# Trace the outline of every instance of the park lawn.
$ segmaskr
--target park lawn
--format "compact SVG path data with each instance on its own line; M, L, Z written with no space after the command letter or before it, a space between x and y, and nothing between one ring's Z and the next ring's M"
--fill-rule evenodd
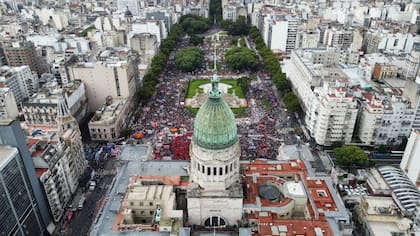
M195 80L190 82L188 86L186 98L191 98L196 94L197 88L199 93L203 93L204 92L203 89L202 89L198 87L204 84L210 83L210 80L206 80L202 79L204 80ZM228 84L232 86L232 88L228 89L228 93L230 94L233 93L233 89L235 89L235 93L238 98L245 98L245 97L242 90L237 84L237 80L221 80L220 83Z

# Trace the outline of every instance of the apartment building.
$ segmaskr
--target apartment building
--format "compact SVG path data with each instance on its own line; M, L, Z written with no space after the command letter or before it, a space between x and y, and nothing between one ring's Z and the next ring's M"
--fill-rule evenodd
M6 42L3 47L7 62L9 66L14 67L28 65L31 71L36 72L39 77L45 72L40 62L41 61L36 51L34 43L30 41L14 41L12 42Z
M325 96L320 97L320 101L318 110L318 114L312 134L311 134L319 145L331 145L334 143L351 143L357 116L357 104L354 98L347 88L343 87L334 87L329 89L329 90Z
M420 186L420 159L418 158L420 155L420 130L412 130L412 131L408 139L408 140L404 153L403 157L400 164L400 168L405 172L407 176L411 181L413 183L419 188Z
M125 126L129 113L131 105L129 98L113 98L109 96L106 101L95 113L95 114L89 122L88 124L90 135L92 140L99 141L110 141L119 137L122 130Z
M96 61L76 63L69 67L70 75L71 80L80 80L86 85L86 95L88 99L89 111L95 111L100 108L108 96L115 98L127 98L131 99L135 94L139 82L139 78L137 64L137 58L127 48L122 51L112 50L105 50L99 53Z
M15 98L12 91L8 88L0 88L0 120L9 119L15 119L18 117L19 113L16 102Z
M294 14L286 13L276 13L274 12L261 17L263 22L261 30L263 38L268 48L275 52L282 52L288 54L296 47L296 41L298 29L298 25L300 24L300 18Z
M71 113L79 123L88 115L88 100L84 83L76 81L69 83L61 89L55 81L48 82L43 85L35 96L33 96L23 103L22 110L27 126L37 126L41 125L50 126L56 126L57 124L56 118L58 114L56 108L60 97L64 94L66 102L70 110Z
M408 53L406 56L405 60L405 64L403 68L404 76L406 78L411 78L411 79L415 78L420 75L420 43L415 43L412 50L409 55Z
M29 66L12 67L4 66L0 68L0 87L5 87L10 88L13 92L17 105L20 106L23 101L37 92L38 86L38 78L31 72Z
M129 46L139 54L140 62L141 64L150 65L153 57L157 54L158 50L158 43L156 35L155 35L148 33L141 33L137 34L133 34L129 40L128 39Z
M412 108L410 102L401 97L397 96L393 96L383 100L384 107L382 121L381 125L377 131L376 145L398 145L402 143L403 139L407 139L411 131L413 123L415 116L415 109Z
M352 29L347 29L339 27L330 27L332 28L327 28L323 34L323 38L322 43L326 46L335 47L341 49L346 49L350 48L353 42L353 38L354 30Z

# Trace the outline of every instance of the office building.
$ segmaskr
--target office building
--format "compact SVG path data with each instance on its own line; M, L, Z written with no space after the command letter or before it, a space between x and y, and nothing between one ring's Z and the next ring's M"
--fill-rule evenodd
M42 220L37 202L33 194L33 190L31 185L21 157L17 148L9 146L0 145L0 192L1 196L0 207L1 211L0 218L0 225L1 233L5 235L44 235L45 229L44 223Z
M0 120L0 144L7 145L18 149L18 157L20 158L22 165L20 165L21 170L24 170L27 176L28 181L26 182L28 186L27 189L31 188L33 193L34 198L38 207L42 222L45 227L47 232L50 233L54 232L55 226L52 220L51 214L49 210L48 203L43 191L37 178L35 170L34 165L30 156L24 134L20 125L18 121L4 120Z

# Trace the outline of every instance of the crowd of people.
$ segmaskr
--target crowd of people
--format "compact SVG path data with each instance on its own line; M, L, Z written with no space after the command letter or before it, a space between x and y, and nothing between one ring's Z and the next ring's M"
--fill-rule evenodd
M143 140L153 145L155 149L155 156L169 156L173 155L171 143L178 136L193 132L194 115L188 108L184 107L185 96L189 81L194 79L194 75L177 71L170 58L167 68L163 74L152 98L142 109L140 119L136 122L135 127L136 132L143 132L144 136ZM248 101L249 106L243 115L247 118L237 119L238 131L243 159L253 159L261 157L276 159L279 147L282 142L282 134L279 130L279 126L282 120L278 118L281 111L280 104L273 87L272 81L268 79L262 74L258 74L256 80L252 82L246 97ZM198 74L210 73L214 49L211 42L205 41L203 49L207 61L204 68ZM218 44L221 52L230 46L227 39ZM224 61L220 61L224 57L219 57L218 62L225 67ZM173 132L175 128L177 132Z

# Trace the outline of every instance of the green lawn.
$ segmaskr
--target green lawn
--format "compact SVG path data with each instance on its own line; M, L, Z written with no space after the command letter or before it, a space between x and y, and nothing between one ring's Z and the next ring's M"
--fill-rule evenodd
M186 98L192 98L196 93L198 89L199 94L204 92L203 89L199 88L199 86L205 84L210 83L210 80L206 80L202 79L204 80L196 80L192 81L189 83L187 93ZM234 88L235 90L235 94L240 98L245 98L245 97L242 90L237 84L237 80L221 80L220 83L228 84L232 86L232 88L228 89L228 93L230 94L233 93Z

